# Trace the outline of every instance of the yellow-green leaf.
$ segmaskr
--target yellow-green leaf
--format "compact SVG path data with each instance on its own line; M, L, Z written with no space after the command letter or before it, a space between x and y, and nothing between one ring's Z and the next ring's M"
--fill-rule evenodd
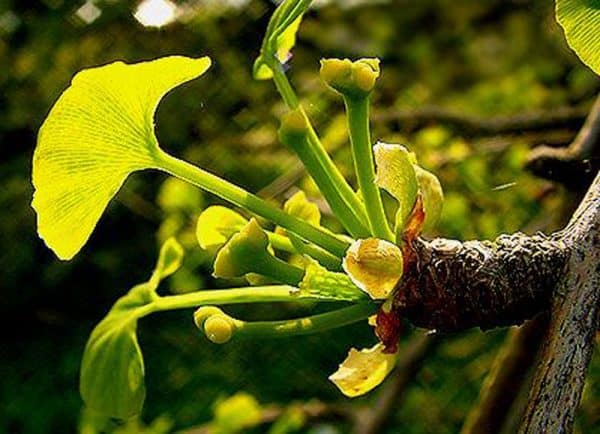
M140 413L145 396L143 356L137 338L137 320L152 311L151 304L157 297L155 292L161 280L176 271L180 266L183 254L181 246L172 238L163 244L155 270L147 282L137 285L115 303L107 315L94 329L86 345L81 365L80 380L80 392L87 407L105 417L126 419Z
M370 391L381 383L395 366L397 358L397 354L387 354L383 352L384 348L383 344L379 343L373 347L359 351L353 348L349 352L348 356L340 365L338 370L328 378L340 389L343 394L349 397L354 397L362 395Z
M161 153L154 132L154 112L161 98L171 89L204 73L211 63L207 57L196 59L176 56L134 64L117 62L79 72L54 105L39 131L37 147L34 153L32 178L35 189L32 204L37 213L39 235L60 259L70 259L80 250L89 237L106 206L131 172L156 167L156 157Z
M600 75L600 0L556 0L556 14L557 20L564 30L567 41L569 45L575 52L583 62L595 72Z
M203 249L207 249L221 246L227 242L231 236L240 231L248 222L245 218L236 212L228 208L221 206L210 206L201 213L198 219L196 230L196 234L199 244Z

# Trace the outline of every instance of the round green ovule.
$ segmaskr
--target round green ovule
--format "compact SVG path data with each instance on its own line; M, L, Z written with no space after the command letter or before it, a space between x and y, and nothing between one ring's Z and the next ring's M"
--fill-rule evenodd
M204 330L208 339L214 343L221 344L228 342L231 338L234 330L234 326L230 320L223 314L209 316L204 322Z
M204 324L206 320L210 317L214 315L224 315L223 311L219 308L214 306L203 306L195 311L194 316L194 320L195 324L198 329L203 330Z

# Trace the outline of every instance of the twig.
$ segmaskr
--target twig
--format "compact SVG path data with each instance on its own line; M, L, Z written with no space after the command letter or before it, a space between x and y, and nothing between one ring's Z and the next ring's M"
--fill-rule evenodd
M541 177L559 182L573 190L584 190L591 182L600 167L600 94L591 109L582 128L570 145L564 148L557 148L549 146L540 146L534 149L529 156L526 168L536 175Z
M542 315L525 323L522 327L511 329L504 345L499 352L487 377L481 389L478 402L469 413L460 434L496 434L501 432L510 410L520 390L526 382L526 378L541 344L542 337L547 327L548 321L547 315Z
M547 111L539 111L509 116L484 117L464 114L459 112L438 107L424 107L419 109L409 110L394 110L375 113L373 117L373 122L391 122L398 126L404 131L413 131L429 124L444 124L458 130L465 136L486 136L547 130L568 129L575 129L580 127L588 111L582 108L562 107Z
M353 432L356 434L375 434L380 432L389 420L390 414L399 407L405 391L421 367L424 360L436 347L438 340L436 336L421 334L412 339L403 350L403 355L395 368L395 372L380 392L374 405L366 411L362 412L360 418L357 418Z
M572 428L575 412L579 404L584 383L586 371L593 351L595 334L599 324L600 308L600 175L596 175L594 182L565 230L565 242L569 244L571 251L564 274L554 292L551 313L551 322L542 353L542 357L535 375L527 409L520 429L520 433L541 433L570 432Z

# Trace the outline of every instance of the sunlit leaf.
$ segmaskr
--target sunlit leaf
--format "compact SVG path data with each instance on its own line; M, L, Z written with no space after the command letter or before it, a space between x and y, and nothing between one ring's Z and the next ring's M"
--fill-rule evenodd
M387 241L374 238L356 240L348 250L343 262L344 269L355 285L368 294L372 299L386 299L391 293L402 276L403 270L403 256L399 247Z
M221 206L211 206L204 210L200 215L197 222L196 235L200 246L204 249L218 247L226 243L229 238L234 234L240 231L248 222L245 218L236 212L228 208Z
M370 391L377 386L382 383L389 373L394 368L398 354L387 354L383 352L384 347L380 342L371 348L359 351L353 348L349 352L348 356L340 365L338 370L329 377L329 378L340 390L345 396L354 397L362 395Z
M556 14L557 20L564 30L567 41L570 46L584 63L590 67L595 73L600 74L600 0L556 0Z
M273 14L267 28L263 41L260 54L254 63L253 72L254 78L260 80L264 80L272 78L273 74L269 64L273 60L283 63L288 59L291 50L295 44L297 31L303 15L311 4L312 0L284 0Z
M183 254L181 247L174 239L170 239L162 246L157 264L151 278L145 283L137 285L115 303L107 315L94 329L86 345L81 365L80 380L80 392L87 407L99 415L110 418L127 419L140 413L145 396L143 356L136 335L138 319L152 312L152 302L157 297L155 292L161 280L176 271L180 266Z
M34 154L32 179L35 190L32 205L37 213L39 235L60 259L71 259L86 242L105 208L130 173L138 170L156 167L156 158L160 151L154 132L154 112L161 98L173 88L202 74L211 65L208 57L194 59L176 56L133 64L117 62L79 72L54 105L39 132L37 146Z

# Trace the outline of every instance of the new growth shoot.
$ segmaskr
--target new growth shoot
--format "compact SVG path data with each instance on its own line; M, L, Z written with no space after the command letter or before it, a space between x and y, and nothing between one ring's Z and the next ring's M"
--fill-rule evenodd
M284 0L276 10L270 22L254 72L257 79L272 79L289 110L281 121L279 140L299 156L346 233L334 233L321 225L320 209L300 191L280 208L207 171L161 150L154 132L154 112L162 97L176 86L202 75L210 66L210 59L175 56L134 64L117 62L78 73L50 112L41 129L33 162L34 206L37 213L39 234L60 259L71 259L86 242L107 205L131 173L146 169L160 170L211 193L277 226L264 229L256 218L246 218L234 210L220 206L208 207L198 218L196 234L201 249L218 249L214 261L214 276L227 279L244 277L258 286L217 290L201 290L181 295L161 296L156 292L160 282L180 267L184 251L175 240L170 240L162 247L153 276L121 297L91 335L84 354L81 375L81 392L87 406L108 418L127 418L140 413L145 395L143 354L137 340L137 320L152 313L176 309L196 309L194 320L197 327L211 342L223 344L233 339L268 337L286 338L345 326L386 310L394 290L403 273L403 240L408 226L413 237L420 233L422 221L409 221L413 209L424 210L428 228L433 226L441 208L442 192L436 177L418 166L415 157L403 145L373 144L369 128L369 99L381 70L377 59L346 60L330 59L322 61L321 76L327 84L343 96L359 193L349 184L326 152L280 62L294 45L296 31L311 2L306 0ZM351 350L350 356L330 378L348 397L366 393L381 382L394 366L396 346L377 342L373 348L361 351ZM242 303L305 303L308 299L316 304L338 302L337 307L322 313L276 321L250 322L231 317L217 306ZM396 220L389 223L384 212L380 187L388 191L398 202Z

